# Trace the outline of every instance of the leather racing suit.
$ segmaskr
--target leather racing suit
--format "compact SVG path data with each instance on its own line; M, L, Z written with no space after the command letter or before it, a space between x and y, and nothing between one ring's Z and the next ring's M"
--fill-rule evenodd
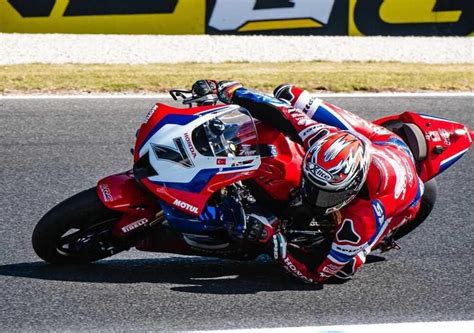
M279 234L273 236L275 244L275 257L284 268L299 279L309 283L321 283L332 277L339 279L348 279L364 264L367 254L374 248L394 229L412 220L419 209L421 197L423 193L423 184L417 175L413 157L408 147L398 136L384 128L371 123L347 111L315 97L311 97L308 92L294 86L282 86L274 92L280 99L247 89L235 83L223 88L219 95L223 102L237 104L247 109L253 117L274 127L307 149L320 131L324 129L331 132L343 130L357 133L370 142L372 158L365 185L355 199L341 209L332 213L336 222L336 231L328 254L315 269L295 257L291 250L291 243L287 245L283 235ZM276 247L280 247L278 256Z

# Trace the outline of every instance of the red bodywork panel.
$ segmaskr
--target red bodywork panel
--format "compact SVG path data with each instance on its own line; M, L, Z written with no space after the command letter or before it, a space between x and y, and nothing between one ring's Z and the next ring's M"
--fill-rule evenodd
M250 172L239 172L223 174L218 174L212 177L202 191L198 193L183 191L165 186L155 184L147 179L143 179L142 182L147 188L153 191L163 201L192 216L199 216L203 210L212 194L218 190L237 181L249 178L256 172L254 171Z
M155 215L160 209L160 207L156 200L147 192L141 189L135 180L131 171L128 172L112 175L100 180L97 185L97 193L100 199L107 208L124 213L115 226L113 232L117 236L122 236L145 226L152 221Z
M237 181L246 179L251 177L256 171L245 172L237 171L223 174L217 174L211 177L204 188L200 192L196 193L180 190L164 185L157 184L152 182L147 179L142 179L141 182L154 194L166 203L175 207L183 212L192 216L199 216L202 212L212 194L218 190ZM134 162L138 161L140 147L144 145L148 139L151 133L166 116L173 115L194 115L204 111L226 107L226 105L217 105L188 108L174 108L164 104L157 103L153 109L147 115L145 121L139 129L134 152ZM247 133L240 133L244 136Z
M257 126L259 137L259 143L265 145L271 145L275 146L277 154L275 157L263 157L261 165L252 178L274 199L287 201L292 190L300 187L301 179L301 167L304 155L304 150L300 145L290 140L273 128L258 121Z
M126 173L112 176L100 181L98 185L98 192L105 205L112 209L141 216L146 213L137 213L135 206L143 205L153 207L158 206L152 199L153 194L168 204L173 206L187 214L194 216L199 216L213 193L226 186L241 180L252 178L274 199L285 201L289 199L289 194L295 189L299 188L301 183L301 167L304 156L304 150L300 145L290 140L273 128L260 122L256 123L260 145L272 145L275 149L277 155L262 157L260 166L257 170L244 172L239 171L222 174L216 174L211 177L201 191L196 193L151 182L147 179L142 179L142 183L152 192L149 194L140 189L130 173ZM471 131L461 124L447 120L410 112L399 115L382 118L373 123L380 124L390 120L398 120L402 122L416 124L422 131L425 136L428 147L428 155L426 159L420 162L420 178L425 182L444 170L457 160L472 144ZM148 139L154 128L168 115L192 115L206 110L219 108L219 106L210 106L185 109L179 109L158 103L152 111L148 114L144 124L140 128L137 138L134 160L138 161L138 150Z
M406 112L400 115L385 117L374 121L375 124L381 124L390 121L398 120L404 123L411 123L417 125L424 134L427 145L427 158L420 162L420 170L419 175L424 183L445 170L460 158L468 150L472 143L474 132L470 129L459 123L429 115L424 115L412 112Z
M188 108L176 108L160 103L156 103L152 109L147 115L143 124L140 126L136 140L135 147L141 147L145 142L148 138L149 133L168 115L192 115L211 109L216 108L216 106L208 106ZM134 163L138 160L139 149L135 149L134 156Z
M305 153L303 147L287 138L275 129L258 121L256 124L260 145L273 147L271 156L262 157L260 166L257 170L244 172L238 171L210 176L202 190L196 193L154 183L145 178L140 181L148 190L141 187L135 180L131 171L109 176L99 181L97 185L97 194L107 208L124 213L113 230L114 235L126 237L130 233L148 226L155 218L156 213L161 210L157 198L192 216L200 215L212 194L224 187L238 181L250 178L254 179L269 196L276 200L287 201L293 190L301 186L301 167ZM392 120L416 124L423 132L428 147L427 158L420 162L420 178L425 182L442 172L461 157L471 146L474 132L459 123L430 116L409 112L399 115L386 117L373 122L379 124ZM219 107L210 106L186 109L177 109L158 103L148 115L138 132L133 161L138 161L138 148L145 143L156 126L168 115L191 115ZM247 135L246 128L242 127L242 136Z

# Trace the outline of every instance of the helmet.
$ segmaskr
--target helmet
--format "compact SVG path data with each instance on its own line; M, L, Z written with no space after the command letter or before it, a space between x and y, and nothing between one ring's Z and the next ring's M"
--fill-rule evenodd
M356 195L362 187L366 179L371 158L370 150L368 149L370 144L365 140L349 132L343 131L328 134L315 142L307 152L303 162L303 169L302 192L303 199L313 207L317 213L328 214L337 210L348 204Z

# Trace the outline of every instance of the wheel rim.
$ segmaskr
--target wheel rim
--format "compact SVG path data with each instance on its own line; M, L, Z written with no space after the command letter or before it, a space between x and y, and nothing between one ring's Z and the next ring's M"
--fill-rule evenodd
M84 257L84 255L93 256L101 256L114 250L116 247L110 244L111 229L118 219L119 218L112 218L99 222L89 227L81 228L74 226L64 231L60 237L56 245L56 251L63 256L79 257Z

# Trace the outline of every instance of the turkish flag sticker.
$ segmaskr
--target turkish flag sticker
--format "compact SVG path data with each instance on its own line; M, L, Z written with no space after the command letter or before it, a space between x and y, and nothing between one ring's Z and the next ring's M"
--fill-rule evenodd
M217 160L217 165L225 165L226 163L226 159L224 158L220 158L218 159Z

